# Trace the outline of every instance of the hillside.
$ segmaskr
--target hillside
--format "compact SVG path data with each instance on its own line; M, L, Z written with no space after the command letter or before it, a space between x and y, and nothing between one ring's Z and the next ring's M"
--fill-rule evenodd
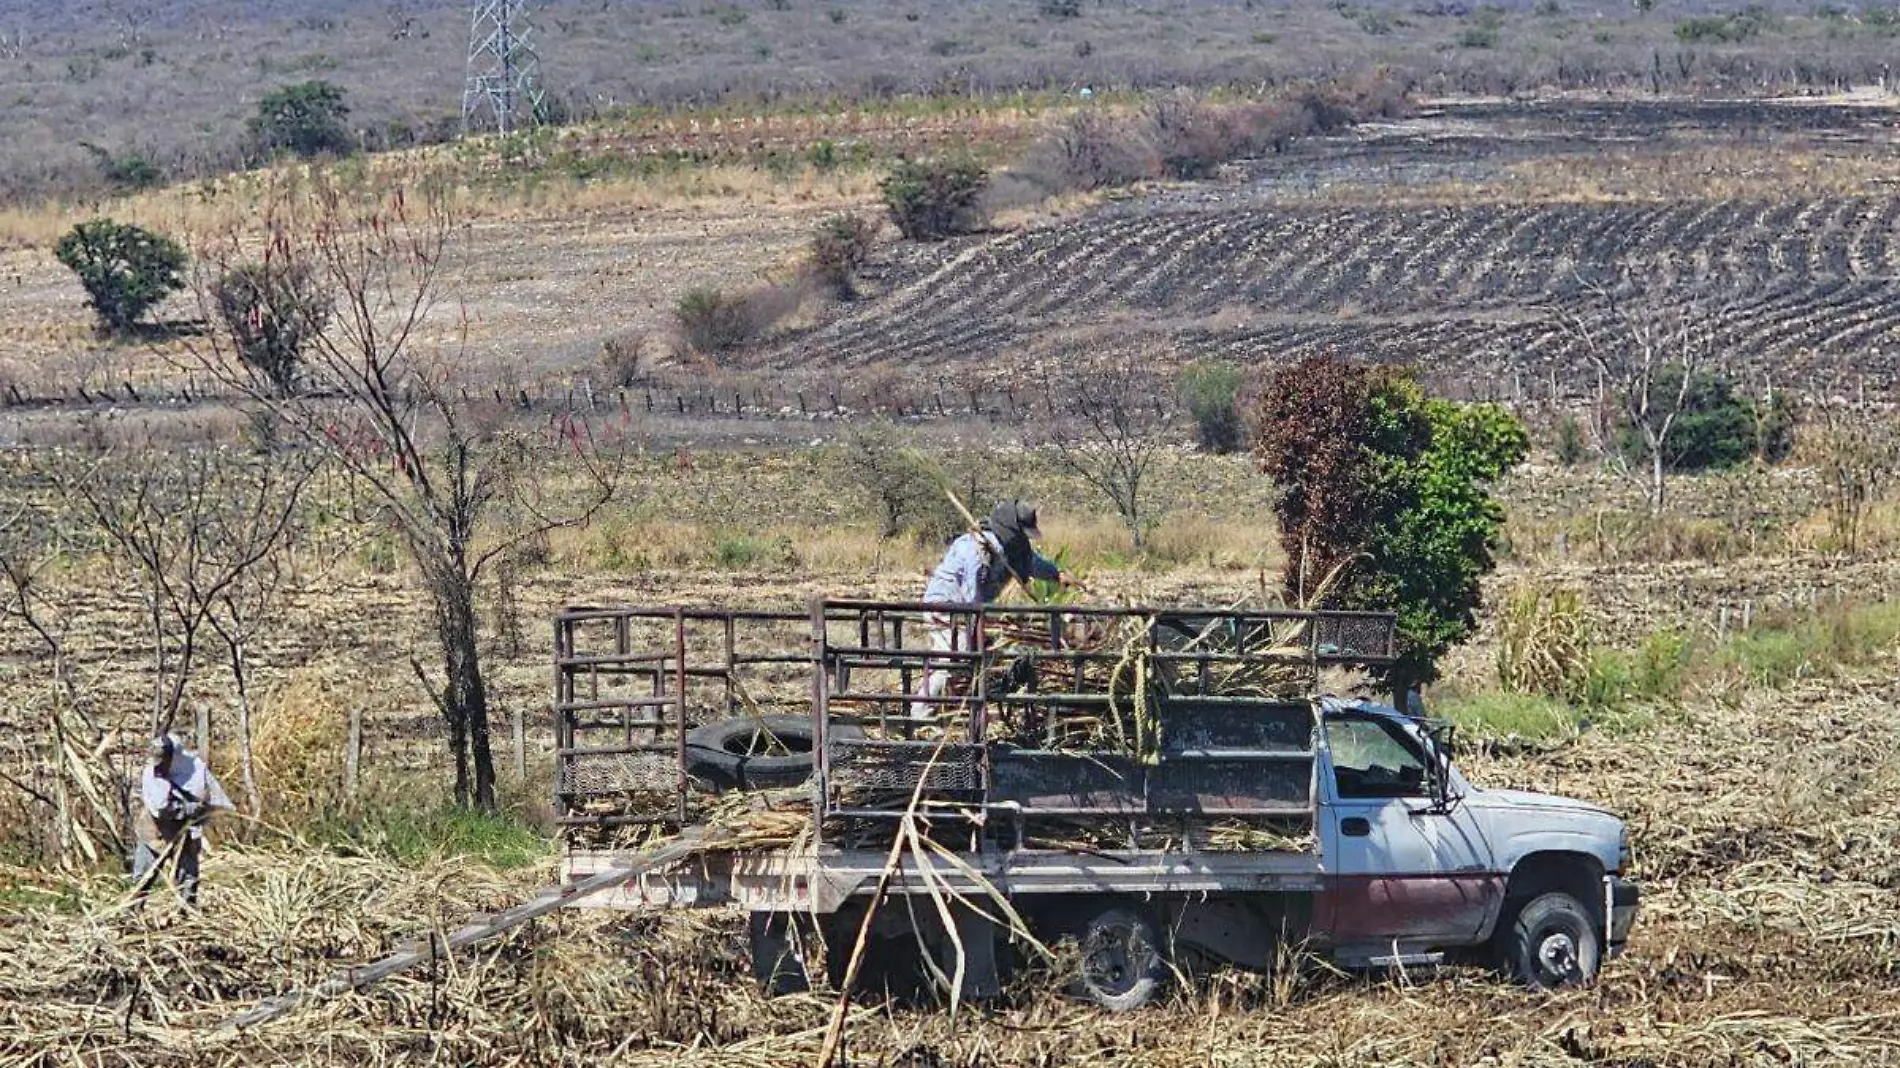
M1670 5L1645 14L1625 4L1506 4L1208 0L1085 0L1072 4L1019 0L904 4L883 0L553 1L533 6L544 83L561 114L580 119L631 106L729 103L742 109L791 98L883 99L899 94L975 95L1013 90L1262 84L1384 64L1431 92L1519 92L1539 87L1758 90L1766 85L1799 91L1873 82L1888 68L1894 23L1878 8L1863 12L1773 4L1758 16L1701 15L1698 5ZM113 156L141 154L173 177L191 177L231 167L247 153L245 124L263 94L286 84L321 78L345 88L360 141L373 149L440 140L457 131L469 32L469 6L449 0L318 0L313 3L115 0L68 4L30 0L0 11L0 189L15 197L100 188L103 183L92 145Z

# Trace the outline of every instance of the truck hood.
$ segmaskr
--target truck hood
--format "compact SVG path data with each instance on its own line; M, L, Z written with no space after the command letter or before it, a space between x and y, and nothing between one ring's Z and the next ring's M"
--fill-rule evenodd
M1571 798L1516 790L1473 789L1469 790L1463 802L1489 842L1501 870L1510 871L1520 859L1532 853L1553 852L1583 853L1595 857L1606 871L1617 871L1624 833L1624 822L1600 807Z
M1527 809L1543 812L1568 811L1616 820L1614 815L1599 806L1563 796L1518 790L1471 788L1465 800L1466 804L1488 809Z

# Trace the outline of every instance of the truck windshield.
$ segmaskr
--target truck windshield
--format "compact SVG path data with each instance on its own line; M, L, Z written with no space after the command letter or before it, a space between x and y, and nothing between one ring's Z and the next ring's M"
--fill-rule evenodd
M1429 792L1427 766L1424 756L1394 723L1378 718L1329 718L1326 727L1337 795L1343 799L1427 796Z

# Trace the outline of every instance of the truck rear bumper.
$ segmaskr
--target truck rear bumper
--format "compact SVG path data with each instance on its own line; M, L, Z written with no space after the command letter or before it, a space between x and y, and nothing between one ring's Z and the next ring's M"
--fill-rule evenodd
M1638 913L1640 893L1638 885L1619 876L1612 875L1607 878L1606 895L1608 910L1608 926L1606 942L1607 956L1613 957L1621 953L1627 942Z

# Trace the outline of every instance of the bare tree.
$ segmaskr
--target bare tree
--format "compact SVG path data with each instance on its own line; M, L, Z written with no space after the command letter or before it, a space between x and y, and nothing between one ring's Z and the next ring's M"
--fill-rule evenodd
M1807 434L1806 451L1821 477L1830 532L1836 548L1850 557L1859 553L1867 513L1882 497L1900 472L1900 434L1896 434L1891 413L1878 411L1861 400L1824 399L1815 405L1816 421Z
M204 450L169 462L110 457L73 488L111 551L137 580L153 654L152 733L171 730L200 661L207 632L234 637L247 631L234 605L251 602L263 571L289 537L303 491L315 467L307 455L263 459ZM248 759L248 707L241 708L247 789L255 786Z
M444 186L399 175L380 176L375 191L346 189L329 176L317 175L307 190L281 189L269 198L262 222L268 247L282 260L307 264L312 285L334 301L326 329L310 333L301 393L286 396L215 335L192 353L197 363L246 396L273 427L325 452L359 481L406 546L428 592L442 660L440 679L430 681L420 662L411 662L444 717L458 803L493 808L495 778L489 738L488 697L478 637L477 587L485 572L519 545L558 527L585 523L612 497L616 465L597 451L588 426L572 417L529 428L510 405L469 398L454 372L466 341L466 313L432 319L448 298L461 226ZM240 241L234 239L222 251L233 259ZM557 457L567 478L551 477Z
M1592 306L1561 315L1565 329L1580 346L1595 373L1597 398L1591 428L1606 467L1638 483L1652 517L1662 513L1666 504L1666 480L1680 417L1698 375L1717 368L1722 358L1716 331L1727 309L1698 290L1674 286L1636 287L1627 272L1618 286L1588 285ZM1635 464L1619 439L1626 433L1635 435L1639 448Z
M55 857L62 862L76 857L89 867L125 854L126 799L121 776L109 764L113 733L101 723L77 679L68 643L69 614L61 611L47 589L46 574L59 562L88 547L73 540L74 525L62 521L56 504L20 501L0 521L0 625L18 624L30 635L30 644L39 649L49 685L41 740L46 748L45 758L34 763L42 772L39 782L28 782L0 772L0 782L15 788L46 809L50 818L49 840ZM61 463L47 471L51 503L69 500L72 487L88 478L91 470Z
M1170 407L1168 382L1142 357L1125 353L1084 369L1078 367L1059 379L1045 377L1043 388L1051 413L1046 422L1029 428L1028 442L1045 446L1062 466L1106 497L1127 530L1137 551L1144 549L1163 508L1153 497L1149 476L1157 459L1165 450Z

